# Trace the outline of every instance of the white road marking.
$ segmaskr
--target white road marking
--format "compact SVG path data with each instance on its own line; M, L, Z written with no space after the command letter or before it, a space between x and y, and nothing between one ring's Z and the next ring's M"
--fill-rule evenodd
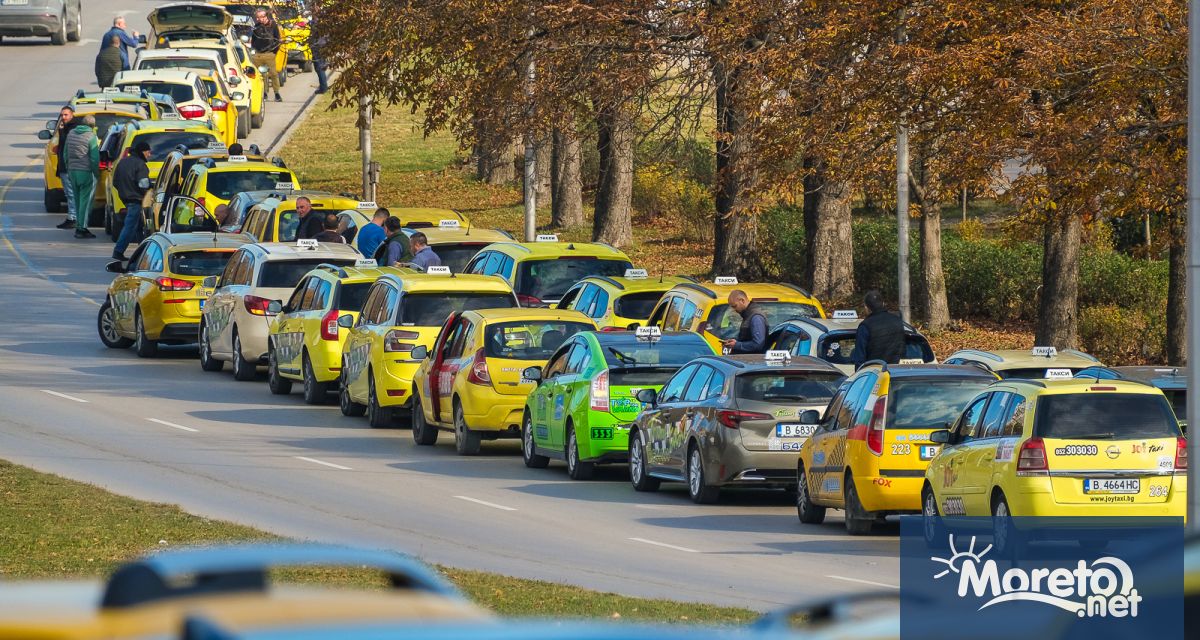
M891 589L898 589L901 588L895 585L859 579L833 575L828 575L824 577L845 581Z
M50 390L43 389L42 392L51 395L76 402L81 403L88 403L88 400L83 399L66 394Z
M637 537L630 537L629 540L660 547L691 553L700 553L700 551L693 549L655 541Z
M148 421L176 429L189 432L199 432L199 430L194 428L189 427L158 419L154 418L147 418Z
M301 460L336 469L341 470L353 470L352 468L304 456L295 456L295 458Z
M516 511L517 509L481 500L466 496L456 495L455 498L471 502L485 506L505 511Z

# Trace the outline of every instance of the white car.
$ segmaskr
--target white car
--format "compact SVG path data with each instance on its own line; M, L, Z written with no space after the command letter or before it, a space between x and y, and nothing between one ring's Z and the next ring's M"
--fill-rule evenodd
M288 297L302 277L318 265L353 266L361 256L351 245L336 243L318 243L314 240L300 240L295 243L263 243L243 246L230 259L221 275L206 278L202 286L213 293L203 306L199 332L200 362L204 371L220 371L226 361L232 361L235 379L250 380L256 376L257 366L266 363L269 330L274 314L269 311L270 303Z
M118 72L114 79L114 86L127 91L144 90L148 92L169 95L174 101L180 116L186 119L213 122L208 92L200 75L196 70L176 69L144 69Z

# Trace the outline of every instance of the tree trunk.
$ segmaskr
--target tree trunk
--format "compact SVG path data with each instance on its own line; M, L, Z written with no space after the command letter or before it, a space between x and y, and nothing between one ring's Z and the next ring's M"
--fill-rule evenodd
M1182 213L1171 216L1177 220L1171 224L1172 230L1169 253L1169 272L1166 329L1166 364L1181 366L1187 364L1187 261L1186 228L1181 219Z
M631 206L633 175L634 117L627 105L610 105L600 110L597 116L597 147L599 154L599 182L595 200L595 210L593 220L593 240L608 243L618 248L632 245Z
M824 172L817 163L806 162L813 170L805 180L804 210L807 245L807 265L813 295L827 305L850 300L855 291L851 215L852 191L847 183L829 180Z
M538 205L542 207L551 202L552 195L551 184L551 170L552 142L550 136L537 138L535 142L536 164L536 177L535 186Z
M505 184L515 181L517 176L514 159L514 142L512 138L499 132L495 132L485 125L477 121L475 129L476 139L474 154L476 158L476 178L480 181L495 185Z
M917 177L910 176L911 191L920 207L922 216L920 226L920 258L921 286L917 296L921 307L926 328L932 331L944 329L950 320L945 279L942 262L941 219L940 204L930 198L927 158L929 149L921 149L917 159Z
M753 188L756 174L745 166L750 153L744 129L747 125L746 113L736 99L738 90L739 74L736 70L728 70L722 62L715 62L713 71L717 101L716 185L714 227L715 248L712 269L715 276L734 276L747 281L758 281L765 277L759 250L757 213L746 203L746 194Z
M1078 304L1079 272L1078 268L1082 225L1080 215L1069 214L1051 219L1045 225L1042 282L1035 341L1037 346L1051 346L1061 349L1078 347Z
M566 127L554 130L551 159L551 173L552 211L551 228L568 228L580 226L584 223L582 197L581 160L582 156L579 139L572 123Z

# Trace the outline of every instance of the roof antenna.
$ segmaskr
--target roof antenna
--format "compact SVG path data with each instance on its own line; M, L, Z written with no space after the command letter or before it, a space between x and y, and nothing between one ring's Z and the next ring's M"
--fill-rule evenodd
M660 267L660 277L659 282L661 285L664 281L665 275L665 265L664 265Z
M465 236L469 236L470 235L471 227L471 223L468 219L466 229Z

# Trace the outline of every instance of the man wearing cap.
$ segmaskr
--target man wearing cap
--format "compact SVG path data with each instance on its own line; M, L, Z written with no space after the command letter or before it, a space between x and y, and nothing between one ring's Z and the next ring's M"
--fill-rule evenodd
M151 150L150 145L143 140L135 144L128 156L119 163L112 176L112 183L125 206L126 210L123 227L113 251L112 257L117 260L126 261L125 250L130 243L141 234L143 222L142 203L145 194L151 187L147 163Z

